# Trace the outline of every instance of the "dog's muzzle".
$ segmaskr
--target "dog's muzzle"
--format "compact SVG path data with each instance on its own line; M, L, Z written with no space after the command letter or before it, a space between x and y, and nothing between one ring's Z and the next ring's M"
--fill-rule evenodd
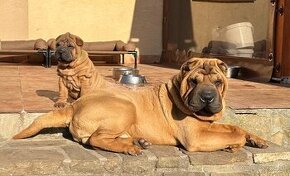
M205 116L210 116L221 111L223 107L222 104L221 99L216 91L217 90L211 87L206 87L201 90L197 92L192 91L189 95L187 103L188 104L188 108L195 113Z
M55 52L55 58L58 59L56 60L60 62L64 62L68 63L74 60L73 59L73 58L71 54L69 49L68 48L60 47L61 48L57 48Z

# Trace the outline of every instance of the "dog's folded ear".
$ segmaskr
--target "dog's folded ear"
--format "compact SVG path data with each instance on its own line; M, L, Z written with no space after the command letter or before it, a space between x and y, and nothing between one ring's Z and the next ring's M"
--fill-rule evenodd
M80 37L76 36L75 35L76 39L75 37L76 41L76 44L79 46L83 46L84 42L83 41Z
M84 41L78 36L68 33L68 36L69 34L70 38L73 38L78 46L82 47L84 45Z
M224 75L227 75L228 67L225 63L219 60L218 59L218 63L217 64L220 69Z
M200 62L201 58L192 58L188 60L182 64L181 68L181 72L184 74L200 65Z

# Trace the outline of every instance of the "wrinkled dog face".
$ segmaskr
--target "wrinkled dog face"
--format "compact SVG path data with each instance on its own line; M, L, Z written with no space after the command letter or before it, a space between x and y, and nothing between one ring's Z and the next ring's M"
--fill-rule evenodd
M193 58L184 63L181 69L182 79L180 90L181 96L185 106L198 118L202 120L217 120L214 115L222 111L224 107L224 100L225 92L227 88L226 74L227 68L226 64L221 61L216 59L197 58Z
M84 46L83 45L83 40L77 36L73 35L69 33L65 33L67 34L60 35L56 40L56 45L55 56L60 66L65 66L65 67L70 65L70 63L71 63L77 59L81 51L80 47Z

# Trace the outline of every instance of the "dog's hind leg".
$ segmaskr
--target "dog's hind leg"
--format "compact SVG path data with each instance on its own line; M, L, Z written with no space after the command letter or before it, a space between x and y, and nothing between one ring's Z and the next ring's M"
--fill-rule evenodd
M122 153L133 155L138 155L142 153L142 149L148 148L147 147L151 144L148 142L144 139L135 139L131 137L125 138L118 137L114 135L108 134L101 134L96 131L90 138L89 141L90 145L92 145L94 147L99 148L105 150Z
M23 130L19 133L14 136L13 135L13 139L21 139L30 137L37 134L39 131L45 128L58 127L66 127L67 125L71 120L73 112L73 110L71 106L68 106L68 107L61 109L56 110L40 116L36 119L34 120L32 124Z

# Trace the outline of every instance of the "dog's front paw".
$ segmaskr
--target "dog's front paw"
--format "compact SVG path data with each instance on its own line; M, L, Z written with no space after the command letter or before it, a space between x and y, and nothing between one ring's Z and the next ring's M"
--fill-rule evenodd
M140 139L136 139L133 141L134 145L135 145L142 148L142 149L146 149L150 147L149 146L153 145L152 144L146 140L142 138L138 138Z
M129 155L136 156L142 154L142 149L140 147L133 145L131 146L126 148L124 152L124 153Z
M264 149L268 147L268 146L267 142L263 139L257 136L253 135L249 135L247 136L246 137L247 145L252 146L250 147L255 147Z
M55 103L54 106L55 107L60 108L64 108L67 104L68 103L61 101L59 101Z
M233 153L237 152L241 150L242 146L238 144L233 144L235 145L230 145L226 148L222 150L228 152Z

